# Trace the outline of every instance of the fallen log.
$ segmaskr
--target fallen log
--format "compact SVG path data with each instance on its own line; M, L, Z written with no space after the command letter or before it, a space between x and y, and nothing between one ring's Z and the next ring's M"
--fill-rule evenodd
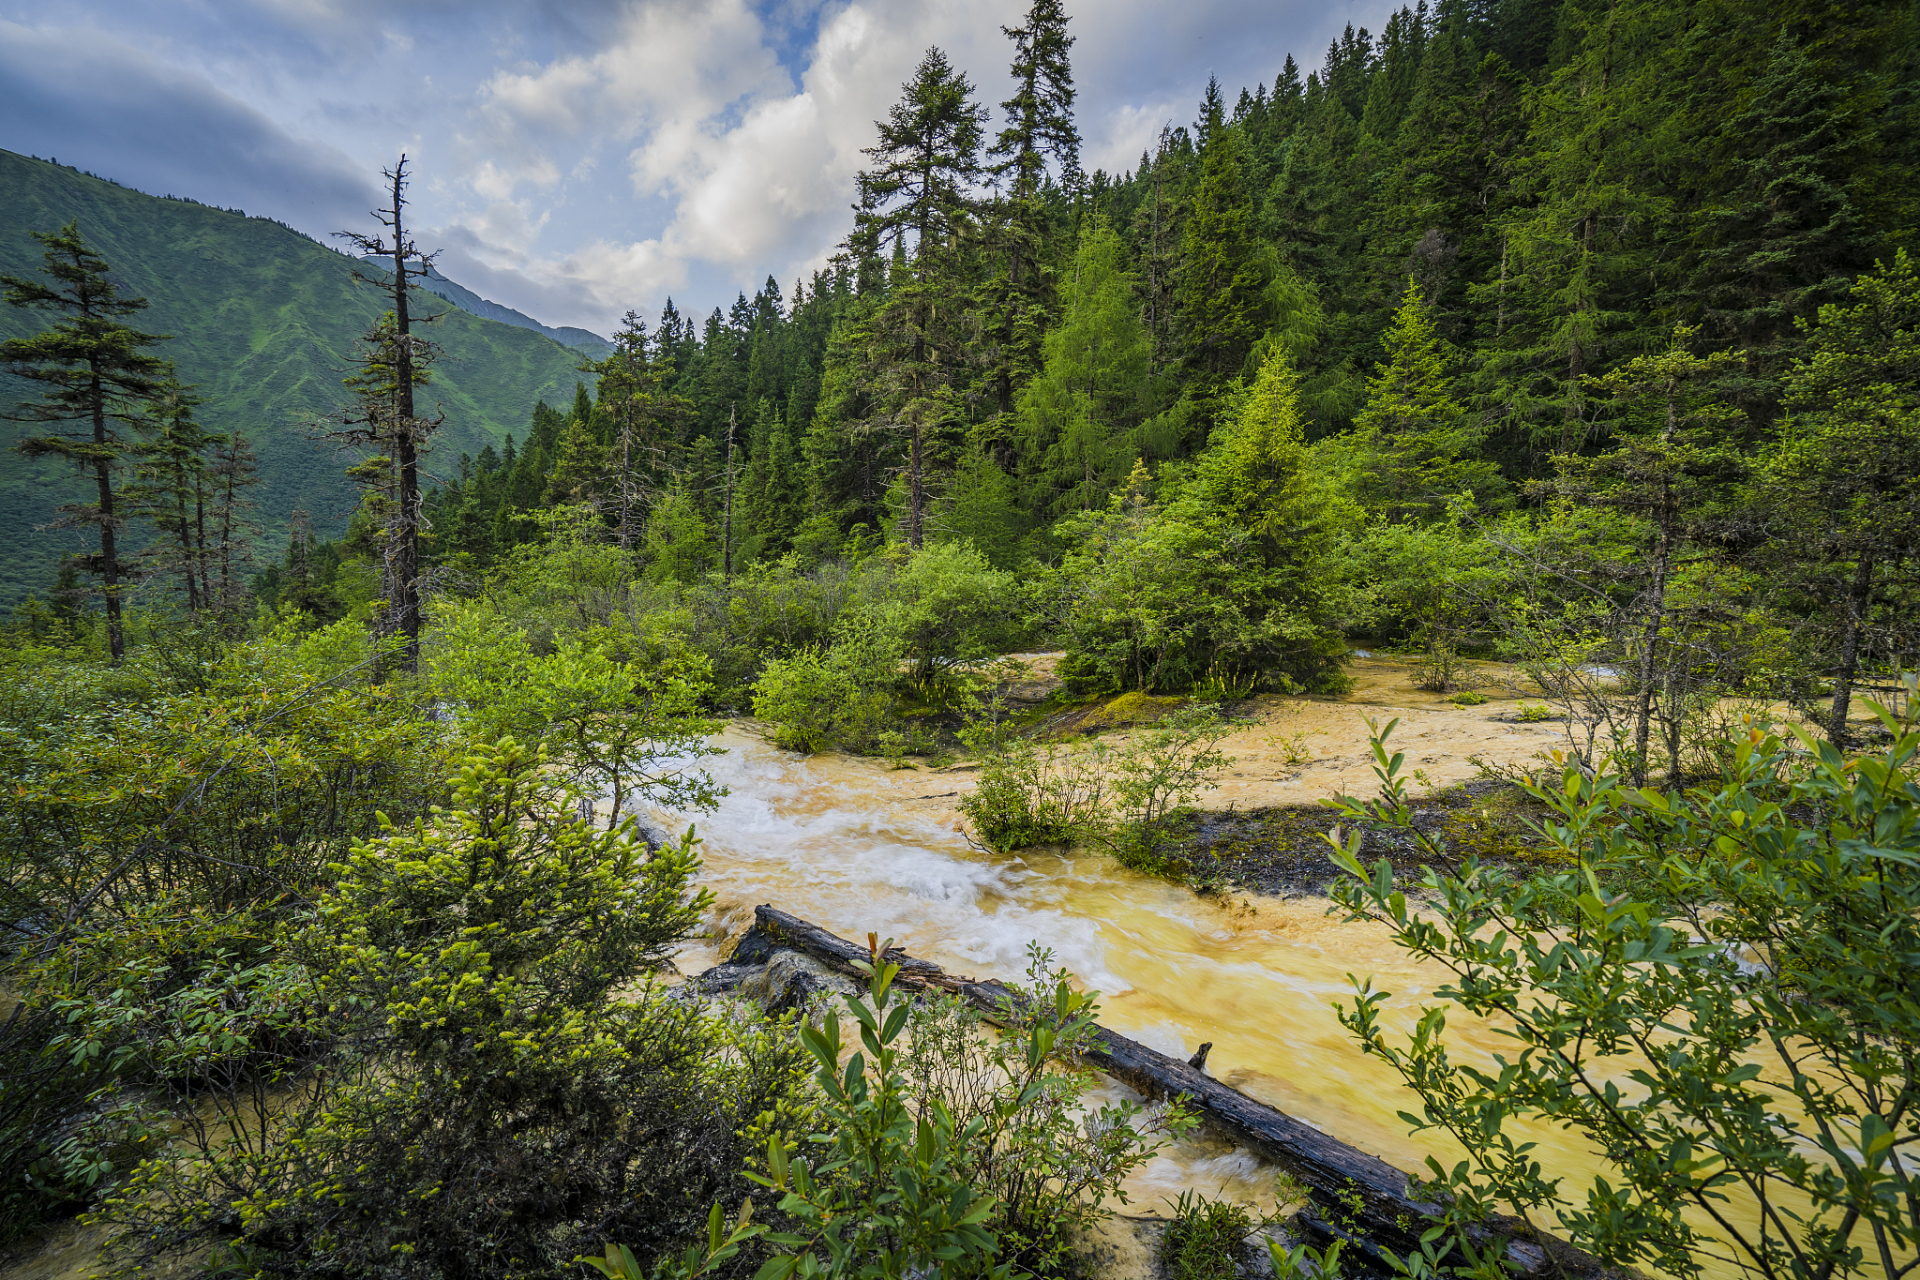
M1307 1189L1310 1205L1295 1222L1323 1240L1342 1237L1377 1258L1381 1244L1403 1255L1412 1250L1439 1206L1408 1195L1409 1175L1392 1165L1209 1076L1186 1061L1163 1054L1112 1030L1095 1026L1097 1048L1085 1053L1085 1061L1151 1099L1181 1100L1212 1129L1286 1171ZM801 918L764 904L756 908L754 925L722 968L764 963L779 949L797 950L848 976L862 977L871 951ZM1535 1231L1516 1218L1489 1221L1481 1235L1483 1244L1504 1240L1508 1266L1519 1275L1617 1276L1623 1274L1556 1237ZM890 947L885 958L901 967L896 983L910 989L942 989L966 1000L999 1026L1017 1020L1018 996L1004 983L949 975L938 965Z

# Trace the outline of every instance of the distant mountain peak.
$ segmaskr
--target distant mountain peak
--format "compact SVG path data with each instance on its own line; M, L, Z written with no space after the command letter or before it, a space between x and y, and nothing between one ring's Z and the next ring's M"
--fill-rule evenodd
M566 347L591 356L598 356L612 352L613 346L606 338L577 327L550 327L515 309L482 297L433 268L420 287L473 315L541 333Z

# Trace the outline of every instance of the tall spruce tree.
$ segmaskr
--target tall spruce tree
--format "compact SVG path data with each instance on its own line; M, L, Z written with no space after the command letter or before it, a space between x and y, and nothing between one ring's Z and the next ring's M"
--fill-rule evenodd
M1763 455L1758 496L1772 515L1774 558L1784 577L1815 603L1815 617L1829 637L1832 698L1827 725L1830 740L1846 745L1852 694L1877 624L1910 630L1910 592L1914 566L1920 559L1920 275L1903 249L1890 265L1855 282L1844 305L1827 303L1810 329L1808 353L1786 376L1788 417L1779 438Z
M160 536L143 552L157 574L176 578L190 614L197 616L214 607L209 560L207 517L212 481L209 475L213 449L225 442L225 435L209 432L196 421L193 410L203 402L169 370L150 403L146 418L139 425L143 439L135 447L133 481L125 495L129 509L145 517Z
M1667 642L1673 614L1672 591L1684 553L1700 547L1700 530L1742 472L1742 460L1730 442L1740 414L1719 400L1714 383L1723 368L1740 360L1740 353L1716 352L1703 358L1690 350L1698 330L1682 325L1675 328L1664 350L1628 360L1603 377L1588 377L1586 389L1605 398L1613 415L1612 447L1593 455L1567 453L1558 458L1557 492L1588 505L1630 513L1645 524L1649 544L1633 574L1636 588L1623 629L1623 646L1633 668L1632 751L1628 766L1633 785L1644 785L1650 762L1650 736L1657 709L1673 707L1680 668L1699 657ZM1680 746L1676 735L1669 743L1670 777L1678 778Z
M1135 298L1137 279L1127 267L1124 243L1103 218L1088 224L1063 285L1063 315L1046 337L1044 368L1019 397L1021 464L1034 509L1046 511L1091 510L1104 504L1108 490L1125 476L1133 461L1130 434L1145 414L1151 347Z
M93 530L99 550L81 561L86 572L98 582L106 616L110 656L116 664L125 657L122 596L128 581L118 542L124 516L116 504L115 477L124 468L131 442L121 429L135 425L142 407L159 391L167 365L147 350L166 338L134 329L123 321L147 307L145 298L124 296L109 276L109 264L86 243L74 221L53 233L32 233L43 247L43 280L0 275L8 303L16 307L63 312L66 316L36 336L0 343L0 368L42 390L41 398L20 403L8 419L37 425L76 424L70 429L26 437L14 447L28 458L59 458L90 474L95 486L95 501L62 506L63 524Z
M849 249L863 257L874 257L889 243L902 256L910 234L913 239L911 264L891 269L887 299L864 328L864 373L874 392L874 411L865 421L865 430L893 434L905 444L906 538L913 549L923 546L934 454L968 419L954 381L975 325L965 306L959 236L971 213L971 185L980 175L979 150L984 109L971 101L972 85L936 47L929 50L880 129L880 142L866 151L878 164L857 177L861 197Z
M1014 45L1014 95L1001 104L1007 122L989 149L992 177L1004 186L991 227L1003 261L983 297L984 325L996 350L992 375L999 412L1010 411L1017 386L1033 374L1051 300L1049 179L1067 194L1077 191L1082 181L1078 158L1080 137L1073 115L1074 90L1068 55L1075 39L1066 33L1067 17L1059 0L1034 0L1020 26L1001 29Z
M1253 206L1245 179L1241 129L1227 126L1221 117L1216 87L1203 112L1204 133L1197 184L1182 239L1177 291L1192 385L1206 395L1240 372L1249 351L1262 332L1262 279L1253 223Z
M973 87L966 75L953 68L942 50L930 47L884 121L877 122L879 141L863 151L875 164L857 175L858 202L848 248L859 257L875 257L912 234L914 258L926 269L932 255L950 242L971 209L971 189L981 172L979 155L986 110L972 100Z
M422 522L421 456L428 438L442 420L422 417L416 411L415 388L426 381L426 369L434 354L429 344L412 333L411 281L430 275L434 255L421 252L405 231L407 157L403 153L394 168L382 171L390 192L389 205L372 213L384 232L371 235L350 231L334 233L367 257L381 260L390 272L386 280L360 275L391 295L389 319L367 336L360 373L358 430L376 435L391 461L391 489L383 578L387 599L380 623L385 632L405 637L402 663L408 674L417 670L422 620L419 589Z
M1495 466L1475 455L1480 434L1464 406L1454 397L1448 350L1436 335L1427 300L1418 284L1409 279L1403 301L1384 340L1388 357L1369 382L1367 404L1355 421L1354 438L1361 462L1357 487L1365 504L1391 521L1429 521L1445 514L1451 499L1467 493L1485 503L1495 496L1501 484Z

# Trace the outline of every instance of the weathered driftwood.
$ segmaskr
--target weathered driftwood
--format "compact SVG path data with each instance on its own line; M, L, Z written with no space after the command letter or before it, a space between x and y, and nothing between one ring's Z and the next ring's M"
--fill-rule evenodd
M1156 1051L1114 1031L1096 1027L1097 1048L1085 1054L1088 1063L1152 1099L1180 1099L1214 1130L1288 1172L1307 1188L1312 1203L1296 1225L1324 1238L1347 1238L1364 1253L1377 1255L1377 1244L1402 1252L1411 1249L1436 1207L1408 1196L1408 1174L1216 1079L1181 1060ZM782 948L799 951L850 977L860 977L871 951L817 925L767 905L756 908L756 923L719 971L766 965ZM1532 1231L1516 1219L1491 1222L1485 1240L1506 1239L1508 1263L1521 1275L1610 1275L1604 1264L1557 1238ZM901 966L898 985L950 991L977 1007L989 1020L1004 1024L1013 1014L1016 993L998 981L977 981L948 974L940 966L893 947L885 958Z

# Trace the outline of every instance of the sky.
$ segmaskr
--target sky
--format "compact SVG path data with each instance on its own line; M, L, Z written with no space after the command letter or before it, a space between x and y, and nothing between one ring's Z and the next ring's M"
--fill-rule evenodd
M1009 27L1031 0L61 0L0 0L0 147L76 166L138 189L274 217L321 239L340 229L371 230L380 172L406 153L415 238L452 280L547 323L611 332L629 307L651 322L670 295L684 314L700 316L774 275L784 290L824 262L847 231L861 151L929 45L941 46L993 109L1011 93ZM1372 0L1067 0L1085 168L1130 169L1164 124L1191 124L1209 75L1218 76L1231 104L1240 88L1271 81L1289 52L1309 71L1347 23L1378 33L1392 5Z

